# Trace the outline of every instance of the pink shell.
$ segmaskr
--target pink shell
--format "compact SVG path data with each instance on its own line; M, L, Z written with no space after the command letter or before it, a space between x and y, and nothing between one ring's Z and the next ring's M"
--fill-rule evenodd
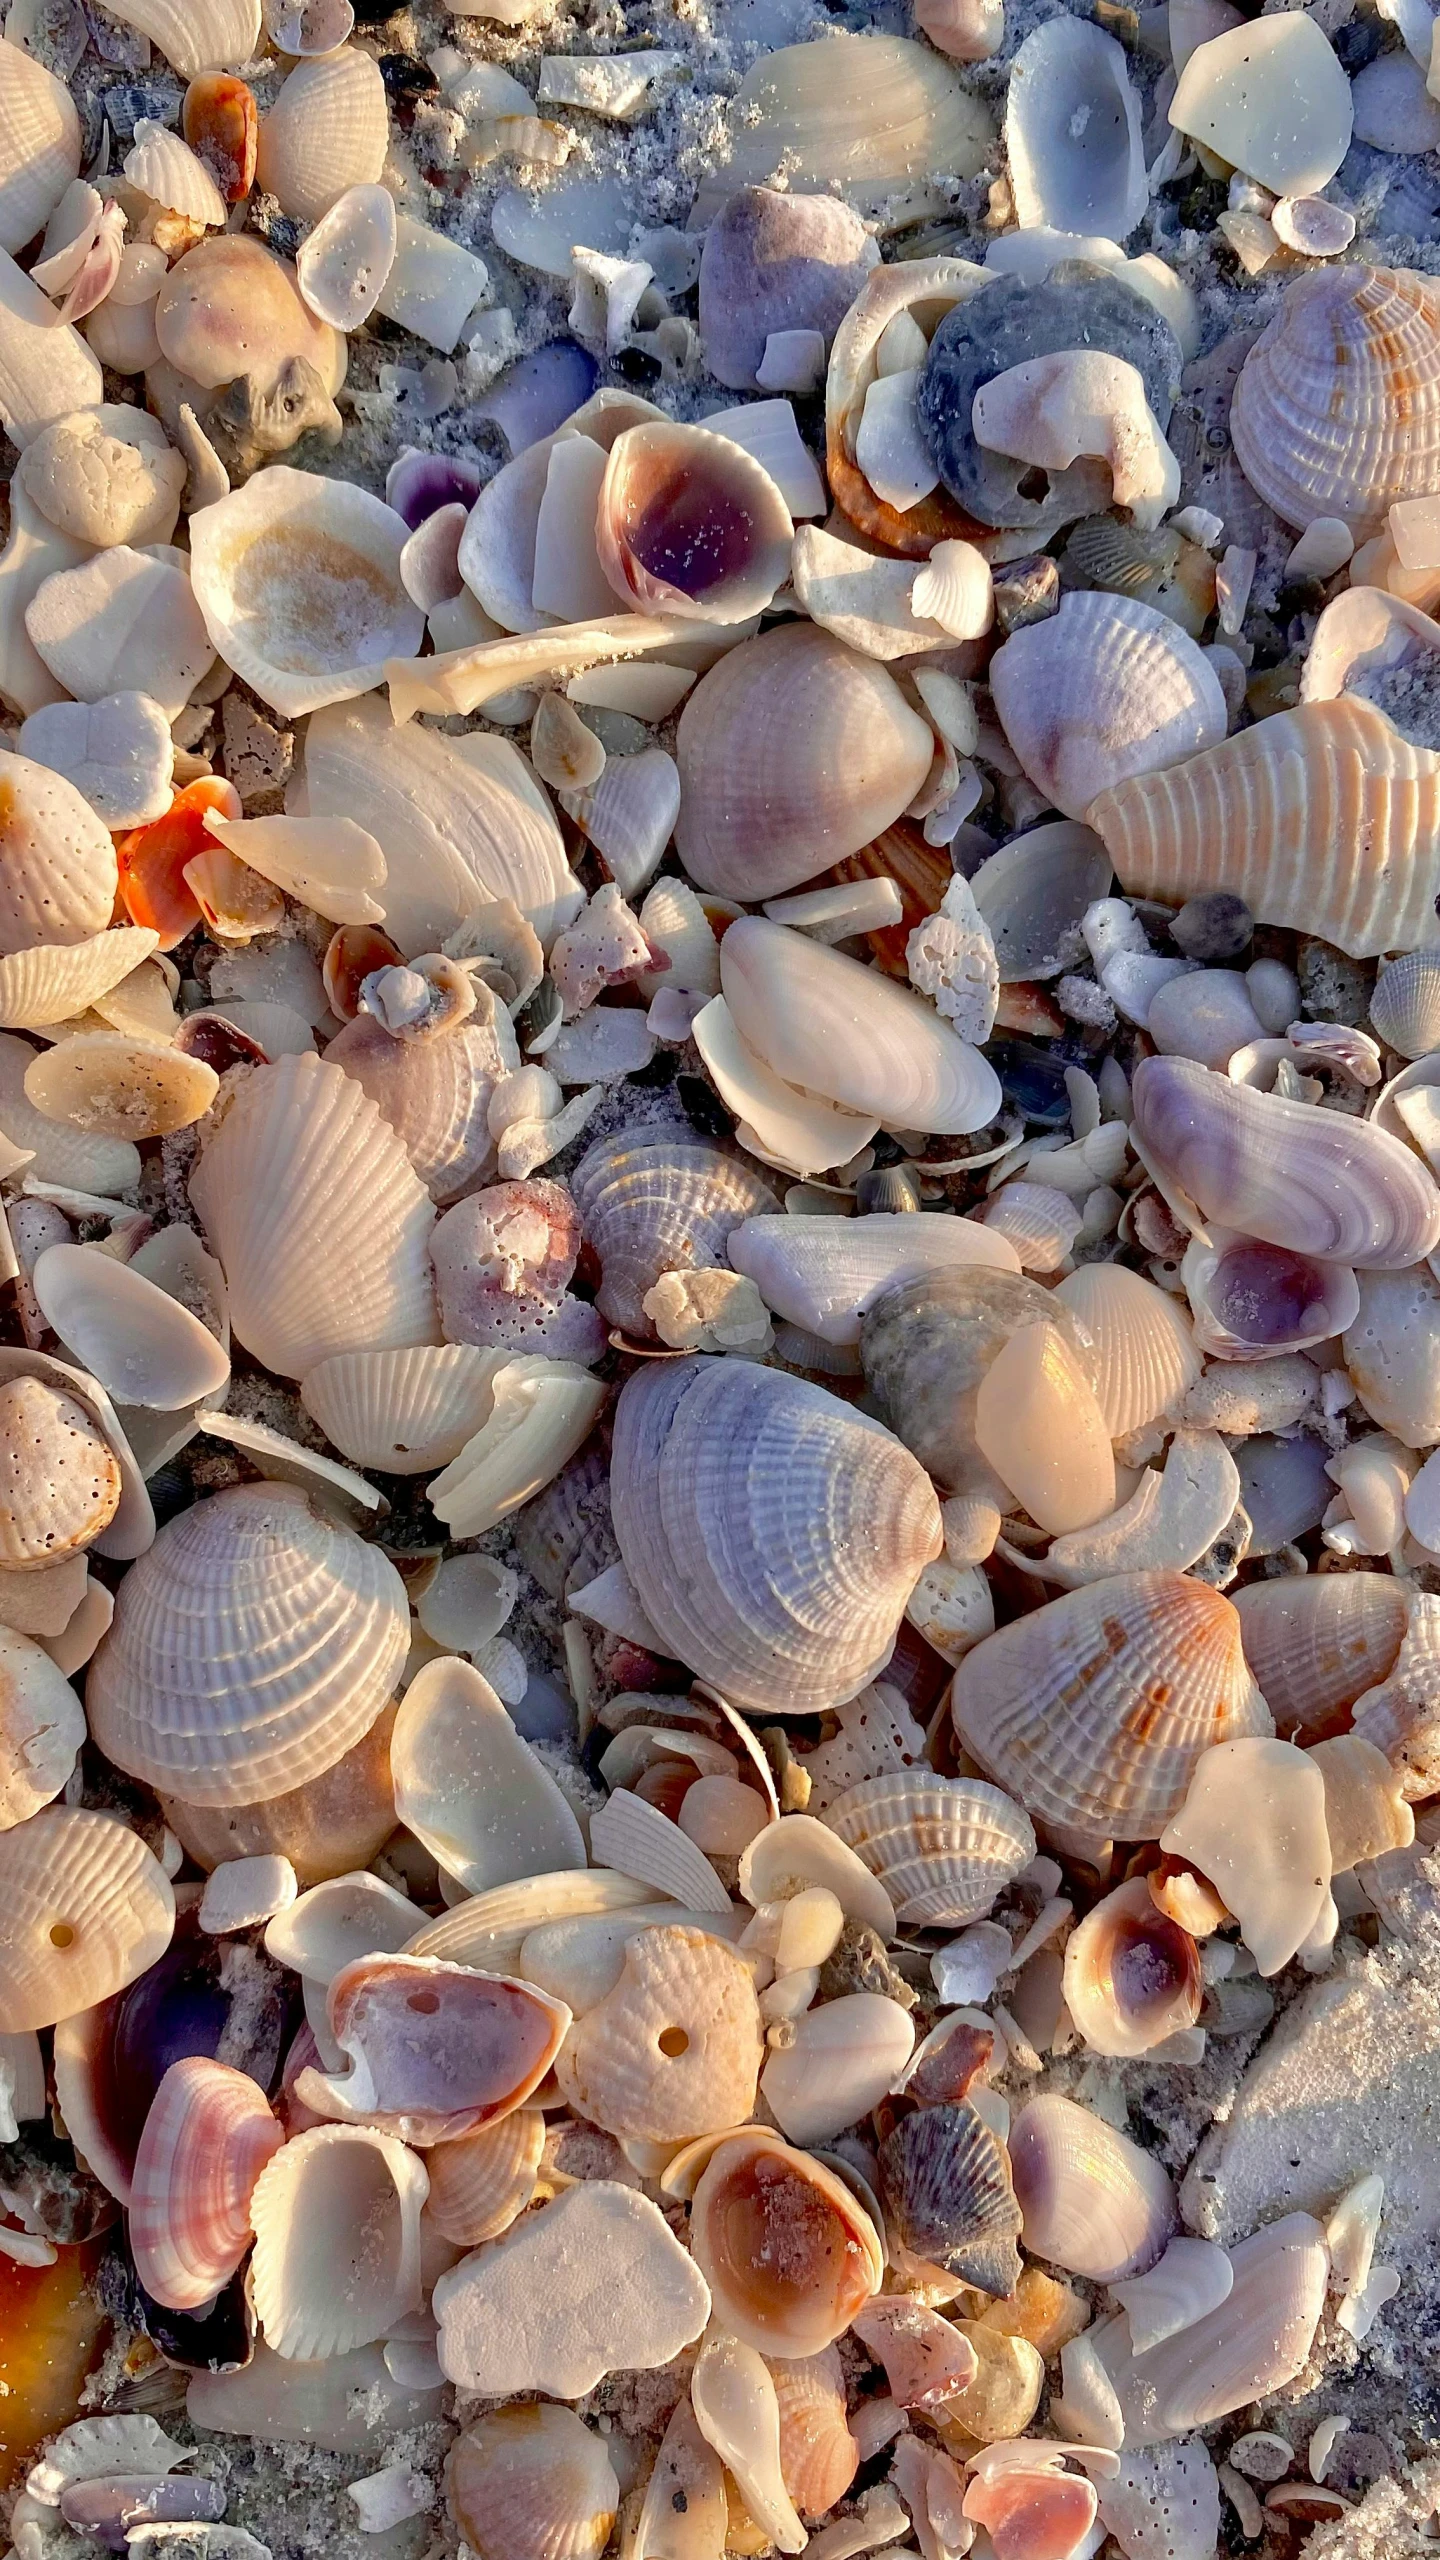
M362 2123L421 2146L457 2139L512 2112L531 2096L548 2072L572 2019L569 2009L529 1983L419 1956L376 1954L355 1959L330 1984L327 2005L332 2036L351 2067L332 2076L309 2067L296 2074L294 2099L332 2121Z
M1097 2496L1089 2479L1054 2471L1024 2471L1017 2468L993 2476L972 2478L964 2498L964 2514L988 2530L999 2560L1065 2560L1081 2546L1095 2521Z
M155 2300L172 2309L193 2309L210 2301L238 2268L251 2241L250 2200L262 2170L284 2141L284 2133L257 2084L242 2072L206 2057L189 2057L172 2064L161 2080L142 2132L132 2184L129 2225L131 2246L139 2279Z

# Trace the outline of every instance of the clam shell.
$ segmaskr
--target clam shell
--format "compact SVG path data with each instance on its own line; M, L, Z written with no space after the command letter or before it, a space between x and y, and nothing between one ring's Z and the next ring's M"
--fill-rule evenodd
M1424 742L1425 678L1434 673L1434 653L1440 649L1440 626L1428 615L1383 588L1352 586L1333 598L1320 615L1301 675L1300 700L1305 703L1328 700L1356 691L1380 699L1402 734ZM1410 679L1420 677L1413 713L1405 698Z
M418 2146L448 2143L507 2116L532 2095L557 2057L571 2020L569 2008L530 1985L421 1957L374 1953L344 1966L327 1987L327 2018L332 2039L350 2067L329 2075L311 2068L298 2073L295 2097L313 2112L348 2123L366 2123Z
M1195 2025L1203 1996L1199 1950L1194 1939L1156 1907L1144 1877L1128 1882L1093 1905L1066 1944L1063 1985L1067 2010L1088 2045L1103 2054L1131 2057L1162 2043L1169 2035Z
M1215 1357L1243 1358L1304 1349L1337 1336L1353 1323L1359 1308L1359 1289L1354 1273L1342 1265L1320 1261L1216 1227L1209 1230L1209 1243L1193 1237L1181 1264L1181 1275L1193 1314L1197 1341L1205 1352Z
M741 82L728 113L730 158L707 176L697 200L700 220L707 221L736 187L773 182L782 173L795 190L820 190L837 184L860 211L878 210L900 183L942 168L960 175L978 172L993 138L989 116L949 66L923 45L891 35L849 36L824 66L800 43L765 53Z
M1195 1767L1185 1799L1160 1836L1162 1848L1188 1860L1206 1878L1237 1918L1261 1974L1277 1973L1324 1924L1330 1877L1330 1854L1325 1817L1325 1793L1320 1765L1290 1742L1251 1735L1226 1742L1202 1754Z
M9 1570L40 1571L87 1547L117 1518L123 1489L120 1461L93 1415L59 1383L23 1373L0 1382L0 1564Z
M43 1646L6 1626L0 1629L0 1829L12 1830L57 1796L68 1780L86 1736L83 1712L66 1676ZM33 1587L39 1577L26 1575L23 1586Z
M624 1911L654 1904L655 1889L636 1879L608 1870L576 1869L533 1875L469 1898L419 1928L405 1951L413 1955L433 1955L488 1971L516 1971L527 1936L552 1921L585 1914Z
M1285 2387L1306 2365L1324 2304L1329 2259L1320 2225L1307 2214L1295 2212L1266 2225L1229 2251L1234 2284L1219 2306L1137 2358L1132 2353L1128 2323L1122 2319L1096 2328L1095 2345L1120 2400L1127 2448L1139 2448L1190 2432Z
M333 1354L308 1371L301 1383L301 1401L335 1447L356 1466L399 1475L429 1474L453 1461L481 1426L491 1406L491 1362L485 1353L460 1344Z
M614 593L643 611L691 616L701 621L740 622L767 607L788 572L793 523L783 496L761 464L727 437L667 420L626 429L611 447L598 502L596 541L601 567Z
M387 1708L357 1744L317 1778L283 1794L242 1805L202 1808L167 1795L162 1801L166 1819L189 1856L206 1871L232 1858L279 1855L290 1861L302 1889L349 1872L374 1855L396 1825L388 1754L395 1713Z
M1119 1575L1067 1594L980 1642L961 1662L952 1685L952 1713L957 1734L981 1766L1043 1823L1102 1839L1154 1839L1180 1806L1202 1753L1230 1737L1270 1733L1271 1717L1244 1660L1236 1611L1221 1594L1183 1575L1160 1570Z
M345 1025L326 1050L327 1062L338 1065L362 1087L403 1141L415 1171L437 1203L445 1205L495 1170L495 1147L488 1128L487 1111L501 1080L519 1067L520 1057L508 1016L487 987L480 986L476 1012L442 1036L422 1041L393 1038L382 1024L365 1014Z
M230 1374L228 1355L213 1334L172 1295L129 1266L90 1248L60 1243L38 1256L30 1280L43 1315L61 1339L120 1402L173 1411L223 1391Z
M82 408L98 406L105 396L99 360L76 329L59 321L55 306L6 253L0 249L0 411L11 439L22 449L56 419ZM53 691L30 702L26 708L37 708L39 699L57 699Z
M230 68L253 60L259 47L261 30L260 0L122 0L112 13L123 25L133 27L152 41L183 79L189 80L204 72Z
M1393 1667L1406 1630L1407 1606L1403 1585L1387 1574L1362 1572L1307 1575L1253 1583L1234 1595L1247 1660L1280 1730L1304 1743L1324 1739L1348 1726L1350 1709L1363 1692L1384 1681Z
M1147 192L1139 103L1130 85L1123 48L1112 37L1082 21L1061 17L1035 28L1016 53L1006 102L1005 137L1016 216L1020 225L1125 240L1145 211Z
M220 2062L196 2055L176 2062L165 2072L145 2121L137 2154L129 2210L129 2237L139 2279L153 2299L169 2308L188 2310L209 2303L239 2267L251 2241L250 2200L260 2172L285 2140L283 2130L253 2078Z
M130 1038L116 1031L74 1033L36 1057L25 1073L25 1097L46 1117L69 1122L86 1134L113 1140L134 1140L164 1135L191 1125L207 1111L218 1089L218 1077L202 1060L164 1042Z
M990 2294L1012 2295L1022 2270L1017 2245L1022 2219L1004 2143L970 2105L927 2106L901 2119L881 2143L878 2154L881 2196L890 2229L912 2253Z
M620 2503L620 2486L603 2439L562 2404L532 2402L499 2409L477 2419L456 2440L447 2459L446 2484L451 2513L462 2536L480 2560L598 2560L608 2541Z
M430 1482L429 1501L455 1540L478 1536L533 1497L584 1444L605 1403L609 1389L576 1363L535 1354L511 1358L492 1352L491 1407L486 1421L450 1465Z
M584 1865L585 1849L578 1822L550 1772L521 1738L496 1693L479 1672L456 1656L443 1656L426 1664L409 1686L398 1715L391 1750L397 1814L445 1868L474 1895L527 1876Z
M215 650L272 707L288 718L352 698L381 683L385 658L419 651L425 619L403 590L398 563L409 533L403 518L358 486L273 463L243 487L190 517L193 590Z
M110 1459L119 1469L119 1500L104 1523L97 1522L88 1539L82 1531L89 1501L94 1500L98 1511L110 1501L108 1491L98 1496L86 1492L84 1469L78 1479L79 1509L74 1508L74 1488L60 1487L65 1497L55 1537L68 1539L72 1548L93 1541L98 1554L125 1562L144 1552L154 1540L156 1522L143 1477L114 1407L102 1386L84 1370L42 1352L0 1348L0 1382L32 1381L82 1409L88 1430L84 1466L92 1469L91 1482L109 1483ZM34 1509L35 1487L28 1503L17 1512L27 1534L45 1545L50 1533L43 1506ZM34 1562L48 1566L56 1560L57 1546L53 1544ZM46 1467L53 1475L58 1459L53 1448ZM54 1500L53 1485L43 1499ZM20 1570L32 1570L19 1558ZM0 1549L0 1567L7 1560Z
M766 2104L790 2141L810 2147L828 2141L870 2114L902 2075L914 2048L914 2026L906 2010L896 2001L877 1993L861 1992L826 2001L797 2018L793 2042L770 2054L760 2083Z
M972 537L983 530L941 486L902 511L881 498L867 480L856 456L867 394L879 377L879 341L894 320L909 318L927 341L947 312L985 282L984 270L965 259L942 257L877 267L861 288L836 333L826 381L826 470L839 509L866 535L905 557L926 559L936 542Z
M1342 266L1312 270L1289 285L1276 317L1247 354L1231 400L1230 429L1236 455L1250 484L1284 522L1302 529L1322 516L1343 518L1359 542L1382 529L1391 504L1430 491L1440 470L1440 328L1431 281L1408 270Z
M324 1990L354 1960L377 1952L400 1952L414 1933L416 1910L406 1897L369 1872L356 1872L316 1886L273 1918L266 1932L266 1953Z
M884 1289L937 1269L978 1264L1006 1270L1019 1267L1008 1240L967 1217L877 1213L844 1219L751 1213L730 1235L727 1249L732 1268L754 1280L771 1311L826 1342L844 1345L860 1341L861 1319Z
M1099 794L1085 815L1105 844L1124 890L1178 905L1197 893L1224 888L1242 897L1257 921L1318 935L1358 958L1420 945L1433 930L1440 866L1433 849L1440 838L1440 756L1409 743L1374 704L1350 695L1277 714L1165 771L1136 775Z
M250 2200L255 2242L250 2274L256 2313L267 2343L280 2355L307 2361L337 2355L385 2334L421 2302L421 2210L429 2190L426 2172L414 2153L386 2134L359 2127L330 2125L301 2133L283 2146L263 2171Z
M157 1860L133 1830L106 1814L52 1806L0 1835L0 2032L8 2035L57 2023L107 1999L143 1974L163 1954L173 1934L175 1911L173 1891Z
M1178 1406L1204 1366L1188 1320L1172 1296L1118 1263L1090 1263L1063 1277L1053 1295L1069 1308L1093 1346L1091 1371L1106 1428L1112 1440L1127 1438Z
M523 2107L471 2133L436 2146L427 2164L430 2180L427 2219L447 2240L466 2248L500 2235L525 2210L535 2192L546 2135L545 2119L539 2108Z
M1088 1358L1088 1339L1077 1320L1053 1293L1020 1274L1000 1269L946 1269L887 1286L861 1318L860 1349L866 1377L887 1420L938 1484L951 1491L998 1493L1004 1508L1005 1492L980 1454L976 1433L978 1388L1004 1343L1026 1327L1046 1323L1059 1331L1071 1352Z
M1371 997L1370 1019L1375 1032L1386 1045L1411 1062L1440 1047L1440 946L1426 946L1402 955L1382 968Z
M862 1780L829 1806L824 1820L884 1884L901 1927L951 1926L985 1917L1002 1891L1035 1857L1034 1827L1011 1799L982 1780L938 1777L917 1768Z
M123 927L71 945L48 944L14 952L0 959L0 1022L6 1029L34 1029L59 1023L78 1015L115 988L156 948L157 936L148 929Z
M643 1304L664 1271L723 1267L728 1240L747 1218L774 1206L777 1194L771 1180L741 1156L695 1140L643 1135L601 1141L583 1156L570 1181L587 1243L600 1259L603 1277L595 1300L601 1315L635 1341L654 1341L655 1330Z
M831 2345L815 2356L797 2359L767 2358L778 2407L780 2469L786 2492L801 2515L822 2516L847 2494L859 2465L859 2448L847 2425L845 2377L838 2350Z
M621 1977L611 1992L574 2024L556 2063L557 2081L570 2105L580 2115L622 2138L674 2143L744 2124L753 2110L764 2046L755 1991L748 1963L721 1940L688 1928L652 1927L635 1934L625 1946Z
M890 1435L807 1382L742 1363L691 1358L652 1365L626 1382L616 1408L612 1479L615 1530L630 1579L667 1646L739 1705L802 1711L855 1695L883 1664L916 1574L941 1551L938 1507L927 1479Z
M1009 2140L1010 2161L1027 2250L1061 2267L1103 2284L1145 2272L1154 2264L1178 2225L1174 2189L1161 2163L1101 2117L1063 2097L1048 2095L1030 2100L1016 2118Z
M119 887L115 848L108 831L73 785L52 770L23 757L0 751L0 947L9 954L41 945L85 943L103 931L109 922Z
M239 1806L298 1788L353 1749L385 1706L406 1654L409 1618L403 1585L387 1559L290 1486L236 1486L172 1520L121 1587L113 1625L90 1667L86 1703L95 1737L117 1765L199 1805Z
M29 52L7 41L0 62L0 249L12 253L22 250L42 229L79 172L82 137L78 114L66 84Z
M1228 2255L1213 2242L1181 2235L1171 2240L1159 2262L1145 2275L1111 2288L1128 2315L1132 2348L1141 2354L1187 2328L1224 2302L1233 2288L1234 2272Z
M718 2324L763 2355L802 2357L818 2354L842 2335L862 2303L880 2289L885 2255L874 2224L846 2185L810 2154L756 2132L725 2137L712 2150L691 2201L690 2249L709 2286Z
M1096 796L1143 774L1169 767L1224 740L1228 716L1220 684L1203 652L1173 620L1130 598L1095 591L1063 595L1058 613L1015 631L991 661L990 680L1001 724L1026 773L1052 803L1074 819L1085 818Z
M372 185L380 179L389 139L389 105L377 62L348 45L323 57L299 62L286 79L273 106L260 120L256 179L261 188L276 196L287 215L317 224L351 187Z
M809 623L795 622L737 645L703 676L681 710L676 746L682 797L674 836L685 872L700 888L750 901L777 895L860 850L896 818L920 789L933 761L933 734L884 669Z
M267 1367L284 1376L304 1377L332 1354L407 1348L433 1340L436 1328L428 1245L435 1214L398 1137L353 1079L313 1056L299 1056L256 1070L232 1098L191 1179L191 1197L226 1276L234 1333ZM313 1179L316 1165L325 1166L323 1189Z

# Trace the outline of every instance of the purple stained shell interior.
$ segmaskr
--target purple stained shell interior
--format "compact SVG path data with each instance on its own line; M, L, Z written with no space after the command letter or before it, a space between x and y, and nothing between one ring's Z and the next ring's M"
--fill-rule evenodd
M485 476L478 464L465 457L441 454L407 447L390 467L386 481L386 503L399 514L413 532L443 507L458 503L469 507L477 496Z
M1236 1240L1221 1257L1210 1285L1210 1311L1233 1335L1258 1350L1275 1350L1305 1335L1324 1314L1326 1299L1326 1268L1303 1255L1246 1237Z

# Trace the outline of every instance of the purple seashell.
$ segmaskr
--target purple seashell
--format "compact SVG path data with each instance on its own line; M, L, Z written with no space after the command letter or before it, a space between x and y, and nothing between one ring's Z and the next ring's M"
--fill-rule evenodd
M385 494L387 504L402 516L412 532L440 509L458 502L468 508L478 494L484 476L479 466L463 456L440 454L407 447L388 469Z
M562 338L551 342L509 367L472 414L494 426L504 439L510 459L553 432L594 393L600 374L595 359L574 341Z
M1244 1235L1216 1232L1208 1244L1197 1237L1188 1248L1180 1271L1194 1314L1196 1339L1203 1351L1221 1358L1240 1359L1302 1349L1332 1338L1350 1326L1359 1310L1360 1292L1352 1270L1338 1263L1321 1260Z
M124 2551L129 2528L154 2522L218 2522L224 2515L226 2500L223 2488L211 2478L159 2474L151 2476L113 2476L78 2481L61 2492L60 2509L63 2520L77 2531L93 2535L111 2551Z
M1302 1432L1288 1438L1266 1433L1251 1436L1236 1446L1234 1455L1241 1482L1241 1502L1253 1525L1249 1553L1252 1559L1273 1554L1319 1525L1335 1493L1335 1484L1327 1472L1328 1447L1313 1434Z
M784 331L818 329L828 344L877 260L875 246L856 213L832 197L789 193L762 187L745 187L732 194L706 232L699 279L699 321L707 366L717 380L732 388L754 390L768 335Z
M405 544L400 557L400 577L408 597L426 613L462 594L465 584L458 567L458 548L470 512L463 502L456 502L431 513Z

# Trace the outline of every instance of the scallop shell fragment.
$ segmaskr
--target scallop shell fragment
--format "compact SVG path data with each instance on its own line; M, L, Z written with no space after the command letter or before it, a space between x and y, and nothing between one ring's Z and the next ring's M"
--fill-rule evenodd
M953 1926L985 1917L1001 1892L1035 1857L1034 1827L1013 1800L983 1780L941 1778L916 1769L861 1781L827 1807L825 1821L883 1882L901 1927Z
M100 1813L51 1806L0 1836L0 2033L11 2034L56 2023L111 1997L149 1969L169 1945L176 1918L173 1891L158 1862L141 1839L122 1822Z
M288 718L352 698L381 683L386 658L418 652L425 619L403 590L398 562L409 533L403 519L359 486L272 464L242 488L190 518L194 594L216 652L275 709Z
M963 2104L925 2107L900 2119L882 2143L878 2154L881 2190L889 2228L912 2253L992 2295L1012 2295L1022 2271L1017 2245L1022 2219L1004 2143L971 2106Z
M260 2172L285 2140L283 2130L252 2077L218 2061L195 2055L176 2062L166 2071L147 2114L137 2153L129 2210L129 2236L139 2278L156 2301L176 2309L194 2309L211 2301L241 2263L251 2239L250 2200Z
M456 2525L479 2560L598 2560L608 2541L620 2502L620 2487L603 2438L563 2405L542 2402L504 2407L477 2418L455 2441L447 2461L447 2494Z
M1094 1383L1107 1430L1113 1440L1125 1439L1177 1406L1200 1375L1203 1364L1185 1314L1169 1294L1119 1263L1089 1263L1060 1279L1053 1294L1071 1310L1093 1345Z
M40 60L8 39L0 63L0 249L13 253L22 250L41 231L80 169L81 137L78 114L66 85Z
M1093 801L1135 777L1169 767L1225 739L1227 712L1218 680L1200 649L1174 621L1132 598L1074 591L1063 597L1057 614L1017 630L994 655L990 672L996 707L1008 739L1029 778L1072 819L1086 818Z
M307 2361L342 2354L386 2333L421 2300L421 2210L429 2190L426 2173L415 2153L389 2135L360 2127L330 2125L303 2132L284 2145L263 2171L250 2199L255 2245L250 2274L256 2312L267 2343L282 2356Z
M844 2183L811 2155L756 2131L724 2137L711 2152L691 2199L690 2249L709 2286L717 2318L730 2333L763 2354L796 2357L817 2354L842 2334L861 2305L880 2288L885 2256L871 2219Z
M480 1428L490 1410L492 1363L486 1353L461 1344L334 1353L306 1372L301 1385L302 1403L336 1448L356 1466L399 1475L428 1474L451 1463Z
M311 2068L299 2072L295 2097L315 2113L348 2123L365 2123L420 2147L451 2142L504 2118L530 2097L553 2064L571 2022L568 2008L532 1986L424 1957L370 1953L343 1967L327 1988L328 2031L349 2068L329 2074Z
M545 2118L538 2108L521 2108L470 2134L448 2141L434 2150L427 2165L431 2182L427 2210L428 2220L450 2241L465 2248L498 2236L516 2220L535 2194L545 2139Z
M689 1929L654 1927L634 1935L625 1946L622 1975L612 1991L573 2026L557 2064L557 2082L575 2112L623 2138L672 2143L743 2124L752 2112L764 2049L755 1991L748 1964L722 1941Z
M1068 2270L1104 2284L1145 2272L1155 2263L1177 2226L1176 2203L1171 2181L1157 2160L1098 2115L1066 2098L1049 2094L1029 2101L1012 2126L1009 2147L1015 2190L1023 2215L1026 2248Z
M380 180L389 136L388 102L378 63L357 48L345 46L323 56L298 62L288 75L273 106L260 122L256 179L261 188L277 196L286 214L316 224L349 189Z
M157 936L148 929L122 927L78 943L39 945L0 957L0 1025L8 1029L36 1029L61 1023L82 1013L125 980L156 947Z

